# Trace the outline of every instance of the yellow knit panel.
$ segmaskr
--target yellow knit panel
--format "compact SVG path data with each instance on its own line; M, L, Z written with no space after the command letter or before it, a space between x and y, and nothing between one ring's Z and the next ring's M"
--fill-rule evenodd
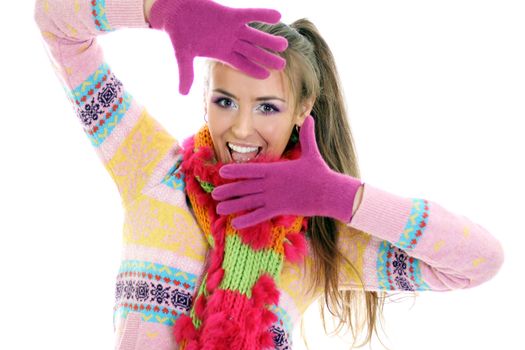
M204 258L206 254L207 244L199 229L190 213L186 210L157 200L148 196L144 195L133 202L126 208L123 232L123 240L124 244L131 244L160 249L169 251L178 255L187 257L200 262L204 262Z
M146 109L144 109L137 123L126 137L112 158L105 165L109 170L120 191L124 204L128 204L140 194L158 164L169 151L176 141L158 122L149 115Z
M365 261L365 255L366 249L370 242L371 238L369 234L352 228L343 224L339 224L339 239L338 246L343 254L352 264L357 271L357 272L353 269L343 260L339 274L339 284L342 289L350 288L353 289L358 289L362 287L361 282L357 273L359 273L362 279L363 277Z

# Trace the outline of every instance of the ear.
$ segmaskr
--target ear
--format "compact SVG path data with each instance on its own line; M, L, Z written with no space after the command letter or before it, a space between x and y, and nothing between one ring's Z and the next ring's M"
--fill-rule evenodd
M302 113L298 116L296 118L295 124L300 127L301 127L305 120L311 113L315 100L315 98L312 98L303 103Z

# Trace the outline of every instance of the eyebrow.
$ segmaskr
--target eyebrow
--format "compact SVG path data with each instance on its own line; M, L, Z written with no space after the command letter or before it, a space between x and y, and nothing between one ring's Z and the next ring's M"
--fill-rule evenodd
M257 101L272 100L274 99L279 100L286 103L287 102L283 99L275 96L263 96L255 99ZM216 89L212 90L215 92L219 92L231 97L238 99L235 95L232 94L225 90L218 88L220 89Z

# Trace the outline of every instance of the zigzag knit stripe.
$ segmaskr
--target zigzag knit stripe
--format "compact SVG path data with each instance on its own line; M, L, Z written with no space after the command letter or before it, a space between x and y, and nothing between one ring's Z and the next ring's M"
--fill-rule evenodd
M424 233L425 230L428 223L429 211L429 202L425 199L413 198L411 211L407 222L398 242L395 243L396 246L408 251L414 249Z
M111 82L116 87L122 87L121 83L112 73L109 66L105 61L100 66L81 83L72 90L68 92L68 98L78 106L81 107L91 103L90 97L96 94L94 93L100 91L103 85Z
M107 19L106 14L106 7L105 0L91 0L92 10L92 15L95 23L97 27L100 31L106 31L108 32L116 30L111 27Z

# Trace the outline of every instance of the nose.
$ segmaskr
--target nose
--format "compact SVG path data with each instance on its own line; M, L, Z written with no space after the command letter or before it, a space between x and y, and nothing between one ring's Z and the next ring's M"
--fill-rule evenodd
M232 132L238 140L243 140L248 138L254 131L254 122L250 111L246 110L244 111L240 110L234 121L231 128Z

